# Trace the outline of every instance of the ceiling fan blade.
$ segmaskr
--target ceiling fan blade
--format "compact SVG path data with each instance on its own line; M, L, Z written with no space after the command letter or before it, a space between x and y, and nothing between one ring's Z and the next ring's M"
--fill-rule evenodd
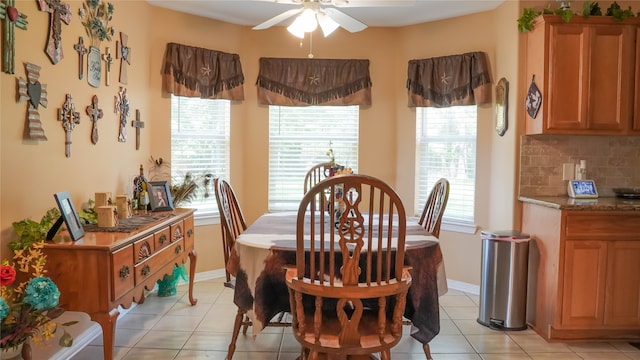
M297 9L292 9L284 12L260 24L253 27L252 30L260 30L268 28L281 22L300 13L305 9L299 8Z
M320 3L328 5L332 5L338 7L391 7L412 6L416 4L416 0L320 0Z
M321 10L333 20L339 24L343 28L350 32L358 32L363 30L367 28L367 25L340 11L334 8L325 8Z

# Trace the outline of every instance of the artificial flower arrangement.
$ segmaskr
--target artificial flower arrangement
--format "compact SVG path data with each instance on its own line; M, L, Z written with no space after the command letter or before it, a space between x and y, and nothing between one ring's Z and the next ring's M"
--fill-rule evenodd
M39 346L47 346L47 341L52 338L58 329L58 324L54 320L63 314L64 310L59 303L60 293L56 285L46 274L46 256L42 250L45 242L41 241L36 241L25 244L15 241L11 243L14 254L12 259L3 259L0 265L0 348L4 349L17 348L28 339L33 343ZM59 342L60 346L67 347L72 346L73 340L72 336L65 331ZM23 222L14 222L14 228L22 238L24 234ZM60 325L69 326L78 322L72 321Z
M329 145L329 149L326 154L329 157L330 161L330 176L346 174L353 174L353 171L351 167L347 167L340 165L336 164L335 158L334 151L332 147L332 143L330 140Z
M114 11L114 7L112 3L106 3L99 0L86 0L79 12L80 17L82 20L82 24L85 28L87 33L90 37L92 46L98 47L103 40L111 41L111 36L115 33L115 29L111 26L109 26L109 22L112 18Z

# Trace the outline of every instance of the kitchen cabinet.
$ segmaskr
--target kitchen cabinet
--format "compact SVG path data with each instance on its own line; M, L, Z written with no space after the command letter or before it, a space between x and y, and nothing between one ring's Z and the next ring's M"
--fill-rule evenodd
M638 46L636 42L640 21L633 19L617 22L607 16L574 17L567 24L557 15L538 16L533 30L527 34L526 81L534 80L542 96L541 104L536 117L532 118L525 112L527 134L584 134L623 135L632 133L637 128L640 132L640 120L633 116L639 112L636 76Z
M532 241L527 320L534 330L547 340L567 341L571 340L592 341L615 340L640 341L640 260L640 212L615 210L575 210L524 203L522 232L530 234Z

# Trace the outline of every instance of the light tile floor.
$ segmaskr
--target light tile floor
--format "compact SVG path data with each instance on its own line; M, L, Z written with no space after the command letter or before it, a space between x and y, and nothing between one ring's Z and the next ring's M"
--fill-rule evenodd
M222 279L214 279L195 283L194 295L198 300L196 307L189 304L186 285L179 286L177 296L159 297L151 293L144 303L134 307L117 321L115 359L140 360L188 359L193 360L208 359L225 360L237 307L233 303L233 290L224 287ZM492 330L477 323L479 296L450 289L440 300L441 332L431 343L432 356L436 360L572 360L580 359L595 360L640 360L640 350L626 343L548 343L531 330L506 332ZM255 338L240 334L233 360L295 360L298 354L298 345L289 328L267 328ZM407 335L392 351L392 360L402 360L425 359L421 344ZM75 356L72 360L93 360L102 358L102 338L99 337Z

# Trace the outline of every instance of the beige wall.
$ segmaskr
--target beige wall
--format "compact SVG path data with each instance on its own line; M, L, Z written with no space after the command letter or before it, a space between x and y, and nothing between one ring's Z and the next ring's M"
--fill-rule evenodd
M117 143L117 122L113 109L113 97L117 91L117 71L112 73L112 86L95 89L77 78L77 55L71 46L84 31L76 15L70 26L63 25L63 44L66 56L60 64L52 66L43 51L47 25L45 14L38 11L34 2L20 2L19 6L29 17L29 31L17 31L16 76L2 73L0 91L2 96L1 149L1 226L3 247L14 235L10 223L28 217L39 220L46 210L55 206L52 193L68 189L77 207L93 196L94 191L124 192L141 162L147 168L149 156L170 158L170 99L161 90L160 69L166 42L174 42L240 54L245 77L245 101L232 103L231 179L249 223L267 210L268 148L268 107L257 104L255 83L259 57L306 57L309 51L308 39L301 44L280 26L261 31L152 7L143 2L115 1L114 26L128 34L133 57L127 87L133 109L140 109L146 125L142 132L142 147L136 152L134 132L129 127L127 143ZM501 138L493 129L493 106L479 107L476 222L480 230L519 228L519 215L516 191L518 124L516 109L519 104L518 39L515 20L519 15L519 3L508 1L495 11L402 28L372 28L353 34L340 30L328 38L314 35L312 51L316 58L370 58L373 87L373 105L360 108L359 172L379 177L395 186L409 210L413 208L415 112L406 106L406 69L408 60L483 50L489 55L494 83L502 76L510 81L509 131ZM49 141L37 143L21 139L27 104L15 102L15 77L24 75L23 60L43 66L41 82L49 86L49 106L40 112ZM441 237L448 278L467 283L479 285L480 236L443 231ZM78 109L83 112L93 94L99 95L106 116L100 121L100 143L92 145L89 137L91 126L85 113L73 134L72 158L64 158L64 133L55 116L68 91L73 95ZM219 238L219 226L215 225L196 228L196 245L199 256L198 272L222 268ZM75 16L81 2L70 2Z

